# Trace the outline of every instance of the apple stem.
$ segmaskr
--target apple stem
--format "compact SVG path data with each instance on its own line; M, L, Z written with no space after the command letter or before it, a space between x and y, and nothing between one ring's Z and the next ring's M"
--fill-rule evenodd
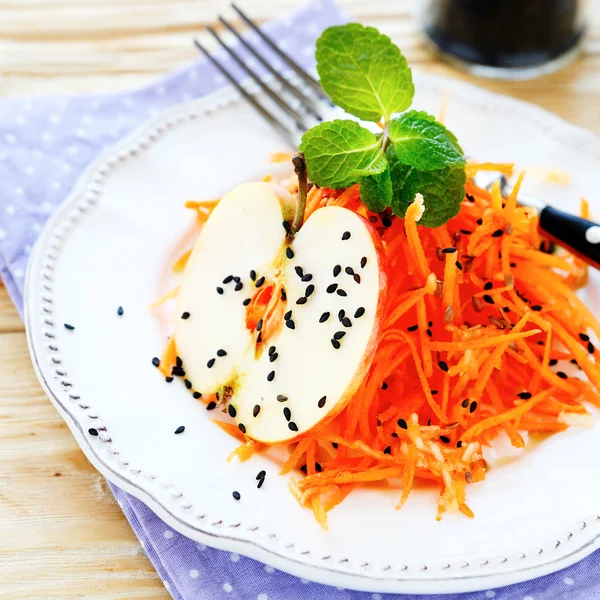
M293 236L299 230L303 223L305 210L308 187L308 178L305 158L303 153L299 152L292 156L292 161L294 168L294 170L298 178L298 198L295 217L291 227L290 235Z

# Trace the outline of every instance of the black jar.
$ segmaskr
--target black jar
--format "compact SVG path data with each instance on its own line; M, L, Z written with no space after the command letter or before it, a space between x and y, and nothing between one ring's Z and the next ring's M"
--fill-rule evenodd
M583 15L585 0L427 0L423 15L425 31L429 38L446 57L459 63L477 75L511 78L528 78L556 70L568 62L576 53L585 30Z

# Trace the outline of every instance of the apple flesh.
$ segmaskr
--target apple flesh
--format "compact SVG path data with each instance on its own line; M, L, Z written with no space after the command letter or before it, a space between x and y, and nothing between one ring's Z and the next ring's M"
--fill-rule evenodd
M314 212L292 240L282 225L293 218L294 205L287 192L264 182L241 185L221 200L204 227L188 263L178 297L175 336L178 353L194 389L204 393L218 393L224 407L250 438L267 443L287 442L340 412L357 390L369 368L378 338L379 319L385 292L384 255L378 235L366 220L344 207L325 207Z

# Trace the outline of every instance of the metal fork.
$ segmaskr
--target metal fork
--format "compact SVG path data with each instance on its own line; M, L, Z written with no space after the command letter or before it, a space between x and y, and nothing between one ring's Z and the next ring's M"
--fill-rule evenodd
M318 81L309 74L291 57L280 49L270 37L266 34L236 5L232 3L232 7L240 17L260 38L274 55L279 57L295 74L297 83L285 77L272 66L268 55L251 45L231 23L221 16L217 18L248 52L253 57L270 73L270 81L262 79L246 62L236 46L231 46L225 43L217 31L212 26L206 28L235 63L241 67L270 100L274 110L270 109L262 103L242 85L235 78L225 66L196 39L194 42L196 46L229 82L233 85L252 107L294 147L298 144L299 135L323 119L322 112L329 101ZM277 113L287 116L282 118Z

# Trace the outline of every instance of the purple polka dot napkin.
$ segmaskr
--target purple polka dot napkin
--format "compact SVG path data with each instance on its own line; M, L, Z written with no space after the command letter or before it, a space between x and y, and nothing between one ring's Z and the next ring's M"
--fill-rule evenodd
M18 310L22 310L25 269L32 247L46 219L67 196L86 166L106 148L117 142L150 117L169 107L207 94L223 86L226 80L205 60L201 59L143 89L126 93L92 96L0 99L0 275ZM355 592L311 583L277 571L256 561L198 544L170 529L139 500L112 486L113 492L145 550L171 595L178 600L378 600L410 597ZM555 574L525 583L494 590L451 596L413 596L409 598L480 600L492 598L499 600L600 600L600 551L575 565ZM308 67L313 66L314 42L323 28L347 20L346 14L330 0L312 0L305 5L270 25L270 33L283 48L293 48L300 63ZM257 36L248 35L251 42L260 45Z

